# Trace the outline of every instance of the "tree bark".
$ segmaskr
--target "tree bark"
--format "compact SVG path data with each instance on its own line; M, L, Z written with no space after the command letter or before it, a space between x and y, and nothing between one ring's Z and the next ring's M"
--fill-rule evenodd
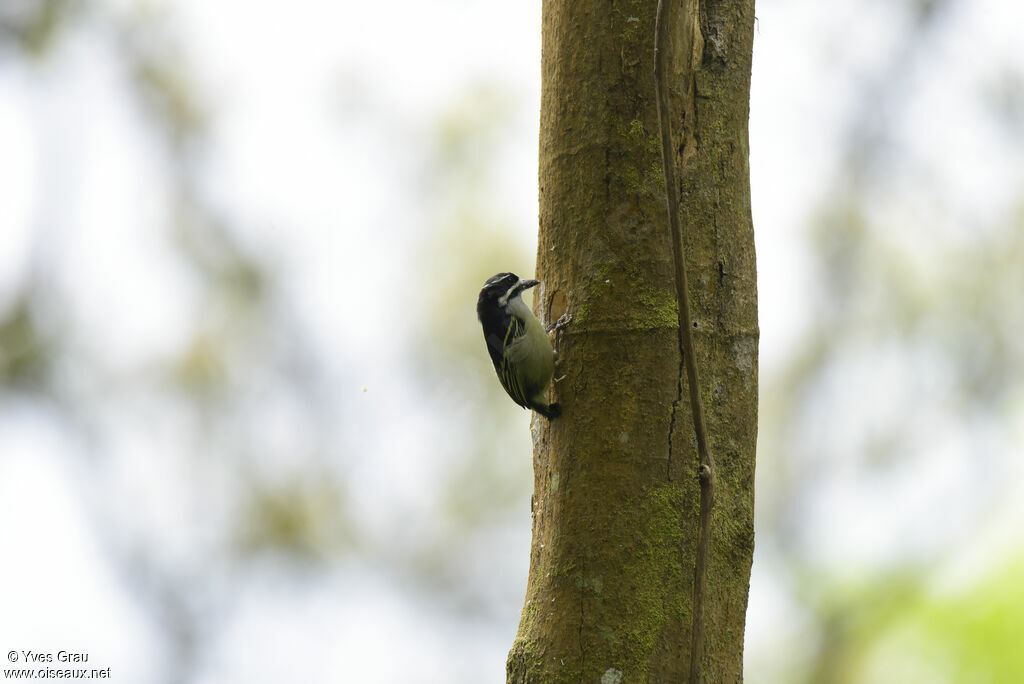
M689 673L693 584L700 496L696 443L680 353L671 239L666 219L653 74L654 1L544 0L543 28L538 275L545 283L535 302L543 321L553 321L566 310L575 317L561 336L554 398L563 404L564 414L554 421L534 417L533 541L526 602L507 666L508 682L683 682ZM753 481L757 418L757 346L756 273L750 204L747 130L754 0L721 0L700 5L684 0L675 13L669 54L680 210L702 396L716 468L704 615L703 676L710 682L741 682L744 622L753 545Z

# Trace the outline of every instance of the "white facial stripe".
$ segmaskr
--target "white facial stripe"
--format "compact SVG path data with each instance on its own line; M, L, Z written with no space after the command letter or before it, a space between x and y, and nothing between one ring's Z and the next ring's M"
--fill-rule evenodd
M506 306L510 297L515 294L516 287L518 286L518 282L516 282L507 290L503 296L499 298L499 304L502 306Z

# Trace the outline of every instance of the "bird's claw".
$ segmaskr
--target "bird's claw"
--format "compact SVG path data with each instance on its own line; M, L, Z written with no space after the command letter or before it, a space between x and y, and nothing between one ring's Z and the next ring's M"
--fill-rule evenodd
M572 314L566 312L560 316L558 320L553 324L546 327L546 332L549 334L554 331L559 331L567 327L571 322L573 318Z

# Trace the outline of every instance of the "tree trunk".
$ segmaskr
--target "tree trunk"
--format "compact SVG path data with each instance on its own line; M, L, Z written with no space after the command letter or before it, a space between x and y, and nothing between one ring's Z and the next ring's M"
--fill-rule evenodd
M686 380L680 356L671 239L666 218L653 74L654 0L599 2L544 0L540 161L540 231L537 274L545 283L535 302L543 321L553 321L566 310L575 317L561 337L554 399L562 403L565 414L557 420L533 419L535 481L530 576L520 627L508 660L508 682L683 682L688 674L699 501L698 460ZM745 613L753 545L753 481L757 418L757 325L755 260L750 206L747 127L754 0L721 0L701 5L685 0L676 12L669 54L676 161L700 386L717 469L704 612L703 678L710 682L740 682Z

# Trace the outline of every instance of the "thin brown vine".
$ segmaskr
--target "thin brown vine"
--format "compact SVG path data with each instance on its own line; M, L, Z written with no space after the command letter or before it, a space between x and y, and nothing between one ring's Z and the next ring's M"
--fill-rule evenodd
M678 311L679 345L686 372L699 460L698 473L701 494L694 578L689 683L697 684L702 681L702 663L704 632L704 603L710 533L711 512L714 500L714 462L710 449L699 386L698 373L693 341L682 230L680 225L678 186L676 181L670 120L669 97L666 76L667 47L670 27L675 25L671 16L677 2L659 0L656 13L654 49L655 92L657 103L663 170L666 189L666 202L672 243ZM695 5L690 10L695 17L698 9ZM696 5L698 0L689 0Z

